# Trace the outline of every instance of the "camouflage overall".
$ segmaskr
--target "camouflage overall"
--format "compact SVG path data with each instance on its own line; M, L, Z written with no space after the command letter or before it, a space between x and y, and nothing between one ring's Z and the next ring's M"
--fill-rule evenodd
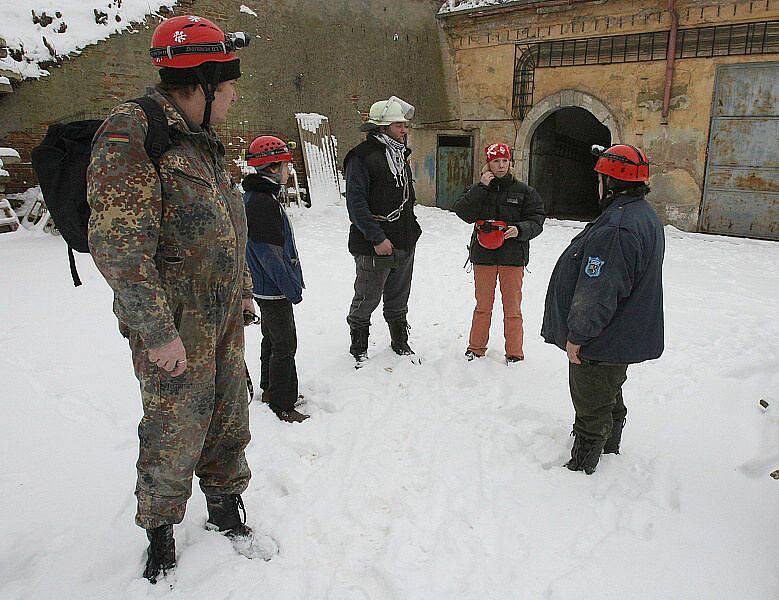
M251 277L245 266L246 222L242 200L225 168L223 147L214 135L188 123L168 99L155 91L150 95L162 105L169 122L172 144L161 160L159 177L143 148L148 123L142 108L129 102L114 109L95 137L88 175L88 200L92 211L89 224L89 245L96 264L114 292L114 309L121 330L129 339L135 372L140 384L144 413L138 428L140 443L136 492L138 504L136 523L145 529L181 522L191 490L193 472L197 474L204 494L242 493L251 477L243 452L250 439L244 371L244 344L241 299L251 297ZM147 350L170 342L180 335L187 352L188 368L176 379L148 360Z

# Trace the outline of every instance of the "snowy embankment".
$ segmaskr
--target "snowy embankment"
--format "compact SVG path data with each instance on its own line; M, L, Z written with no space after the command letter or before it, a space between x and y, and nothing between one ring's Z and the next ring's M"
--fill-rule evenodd
M37 0L33 2L16 2L12 0L1 0L0 5L0 38L4 39L11 52L4 58L0 58L0 70L6 70L22 78L37 78L48 75L48 71L40 67L40 63L58 61L69 55L77 54L85 47L107 38L113 34L127 29L164 7L172 8L177 0Z
M127 349L111 313L111 294L88 257L78 256L84 287L73 289L62 240L21 231L0 236L0 321L2 393L0 435L3 534L0 538L0 596L4 598L265 598L297 600L408 599L774 599L778 597L779 483L768 476L779 465L779 322L777 315L779 244L685 234L669 228L665 278L667 349L663 359L631 368L624 392L629 411L621 456L606 455L592 477L560 468L567 457L572 416L564 355L538 338L546 283L555 259L581 224L551 222L532 246L531 272L525 279L526 362L508 367L503 363L498 306L488 358L469 364L463 359L472 305L472 277L461 268L469 227L437 209L417 208L424 233L419 245L411 305L412 345L425 359L420 367L401 361L387 350L388 335L379 313L374 316L369 365L357 372L350 365L345 315L352 293L353 261L346 251L346 208L315 203L313 208L292 210L307 283L304 302L295 310L299 335L298 370L311 419L300 426L281 423L258 401L250 406L253 439L247 455L255 476L244 496L251 526L277 537L282 553L267 563L238 557L223 537L204 531L205 503L196 485L184 523L176 528L179 565L174 591L140 580L146 539L133 522L137 423L142 411ZM259 330L248 329L247 360L257 382ZM762 397L771 403L764 413L757 404Z

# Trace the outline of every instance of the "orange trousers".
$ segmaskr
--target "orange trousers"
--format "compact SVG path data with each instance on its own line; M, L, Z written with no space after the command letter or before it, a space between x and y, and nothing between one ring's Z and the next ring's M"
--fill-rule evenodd
M481 356L486 353L489 336L492 313L495 296L496 284L499 280L503 307L504 321L505 355L510 356L523 357L523 321L521 311L522 287L524 268L515 266L474 265L474 272L476 305L473 316L468 349Z

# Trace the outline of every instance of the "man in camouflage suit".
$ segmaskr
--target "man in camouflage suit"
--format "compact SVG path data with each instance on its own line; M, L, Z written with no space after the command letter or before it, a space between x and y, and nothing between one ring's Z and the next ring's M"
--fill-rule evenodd
M253 310L250 274L244 265L247 228L242 200L226 169L223 146L209 125L224 122L228 110L237 98L235 80L240 76L239 61L229 45L216 51L176 55L175 47L226 40L223 32L204 18L184 16L162 22L152 38L152 50L163 48L166 59L155 58L162 82L148 94L164 109L172 143L155 168L144 148L149 122L141 106L129 102L116 107L95 136L88 175L89 243L95 263L115 293L114 308L122 333L129 339L135 373L140 383L144 414L140 422L136 524L146 529L150 543L144 576L152 582L176 565L173 525L182 521L195 472L208 502L209 526L235 538L251 539L252 533L238 513L244 507L240 495L246 488L251 475L243 452L250 439L244 360L243 309Z

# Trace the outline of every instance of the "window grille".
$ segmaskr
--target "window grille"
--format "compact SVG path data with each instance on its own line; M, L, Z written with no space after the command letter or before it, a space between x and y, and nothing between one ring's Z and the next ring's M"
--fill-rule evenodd
M669 31L540 42L520 50L521 46L516 46L513 98L513 118L524 119L533 104L534 72L535 68L551 68L586 65L602 65L660 60L664 60L667 54ZM779 20L753 23L723 25L682 29L678 30L676 59L779 53Z

